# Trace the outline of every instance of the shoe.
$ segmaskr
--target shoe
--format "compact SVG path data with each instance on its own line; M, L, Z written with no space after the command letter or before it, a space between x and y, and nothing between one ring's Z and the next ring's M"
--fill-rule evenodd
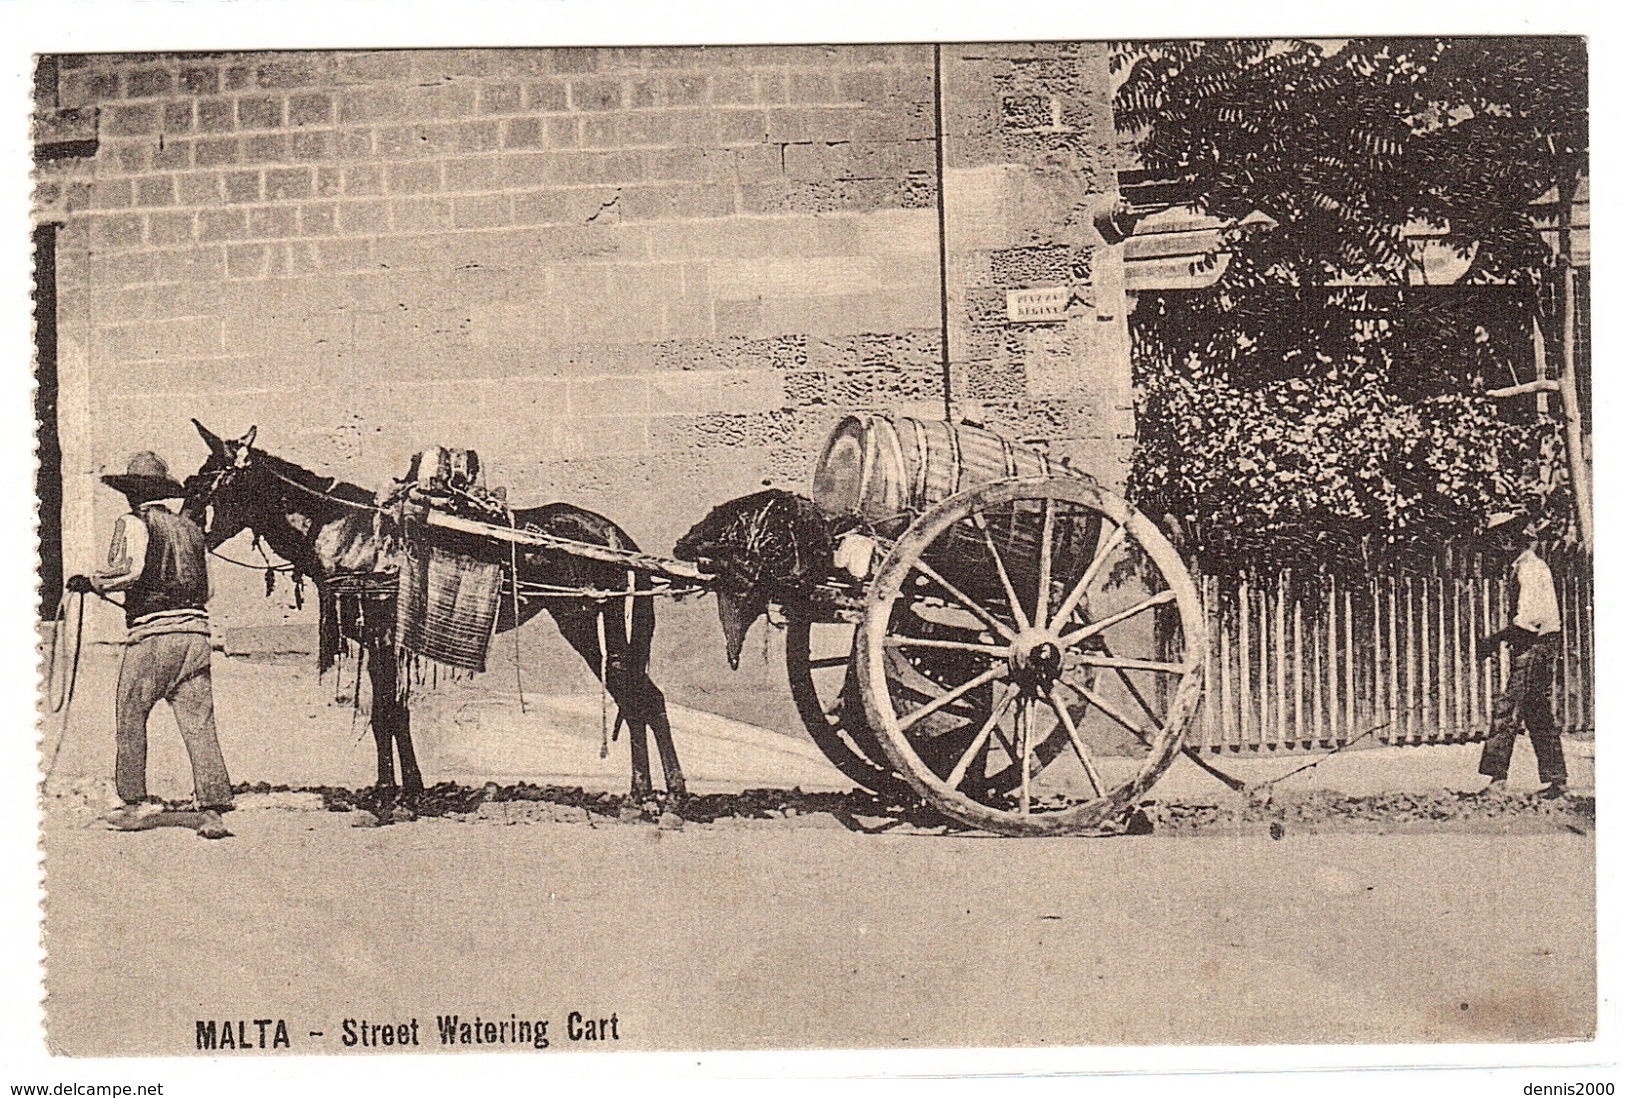
M1506 793L1506 779L1502 778L1496 778L1488 782L1476 795L1481 797L1490 796L1504 796Z
M158 807L144 803L125 804L114 810L104 814L100 818L109 828L117 830L139 830L144 820L158 813Z
M207 839L218 839L232 836L231 832L226 828L218 811L209 810L202 813L202 820L197 828L197 834L201 837Z
M1538 798L1545 800L1555 800L1566 796L1567 792L1566 781L1558 780L1549 784L1537 793Z

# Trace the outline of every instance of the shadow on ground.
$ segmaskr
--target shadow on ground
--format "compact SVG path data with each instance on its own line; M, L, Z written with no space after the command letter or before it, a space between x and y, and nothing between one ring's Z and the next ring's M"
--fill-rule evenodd
M414 798L402 798L389 789L245 784L235 786L241 808L251 808L261 799L304 794L303 803L333 812L356 812L358 826L399 824L426 817L472 823L515 824L588 824L663 820L663 825L837 827L860 833L903 831L941 833L971 831L922 802L905 803L864 792L805 792L799 789L764 788L690 796L673 815L660 793L647 800L575 786L528 783L470 786L447 782L432 786ZM1327 790L1287 791L1267 787L1207 800L1147 800L1136 813L1125 833L1179 835L1266 833L1277 839L1291 833L1373 832L1382 833L1460 832L1531 833L1567 831L1589 835L1595 828L1595 798L1573 794L1549 801L1532 794L1482 794L1451 791L1349 795Z

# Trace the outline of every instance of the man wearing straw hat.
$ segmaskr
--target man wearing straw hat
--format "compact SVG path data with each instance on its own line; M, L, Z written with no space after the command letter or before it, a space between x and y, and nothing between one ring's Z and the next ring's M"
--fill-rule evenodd
M190 758L197 805L202 814L197 833L209 839L229 835L219 814L231 807L230 783L216 733L211 677L209 624L205 608L209 593L204 536L195 524L177 512L185 488L171 477L164 461L152 452L132 456L125 474L104 475L103 482L126 495L132 511L118 520L110 546L107 569L91 577L76 575L67 582L68 589L84 593L123 592L128 634L119 679L116 707L116 787L124 806L106 818L115 828L132 829L140 825L146 800L147 721L160 698L170 703Z
M1564 795L1567 779L1563 748L1550 708L1554 657L1561 628L1559 605L1549 566L1534 552L1532 535L1522 516L1499 512L1487 522L1487 539L1495 551L1512 558L1509 572L1515 588L1515 612L1508 627L1480 641L1480 655L1492 654L1500 644L1508 646L1512 670L1494 706L1491 728L1482 752L1479 772L1490 779L1485 792L1503 792L1519 727L1527 731L1536 756L1542 797L1552 799Z

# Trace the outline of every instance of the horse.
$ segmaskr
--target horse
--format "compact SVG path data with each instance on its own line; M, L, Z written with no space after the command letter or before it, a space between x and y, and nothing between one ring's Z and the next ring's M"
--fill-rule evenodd
M224 439L193 420L210 453L188 482L183 512L202 528L210 551L247 529L317 588L323 665L329 664L344 639L355 644L369 673L372 699L370 721L377 752L377 790L385 804L410 810L425 788L412 744L410 706L402 690L394 641L395 589L403 546L398 525L366 489L318 474L255 447L257 427L235 440ZM531 600L503 598L495 629L504 631L525 623L546 609L562 634L609 691L629 736L632 767L631 804L648 816L656 810L646 731L655 735L670 811L679 809L687 793L672 737L664 696L647 674L655 620L652 597L621 599L558 596ZM621 565L588 559L560 550L521 545L514 548L515 580L560 589L607 590L624 588L629 572ZM581 508L558 502L511 512L514 526L584 543L635 552L635 541L609 518ZM636 591L650 589L648 576L634 572ZM340 591L360 588L361 598L340 599ZM632 602L628 634L624 602ZM396 782L395 758L398 754L401 780Z

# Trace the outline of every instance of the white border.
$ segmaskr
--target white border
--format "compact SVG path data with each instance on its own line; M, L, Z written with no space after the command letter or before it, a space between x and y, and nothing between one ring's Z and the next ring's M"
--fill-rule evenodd
M771 1078L775 1092L796 1078L856 1077L849 1086L939 1090L980 1079L1026 1075L1070 1093L1303 1093L1424 1093L1472 1086L1484 1093L1522 1094L1525 1083L1612 1081L1625 1091L1621 1070L1619 830L1607 791L1598 799L1600 1040L1587 1046L1322 1046L1248 1048L974 1050L844 1053L622 1054L597 1057L455 1057L93 1061L46 1057L40 1035L39 865L37 848L31 435L27 172L31 53L249 48L1016 40L1177 36L1586 33L1591 39L1594 190L1616 192L1619 49L1602 4L1368 0L1331 15L1297 3L1088 4L1079 0L1006 0L980 4L825 0L796 6L773 1L690 4L644 0L542 0L532 3L335 0L21 0L0 5L0 93L8 138L0 142L0 217L4 217L7 262L0 263L0 339L8 353L0 380L0 692L7 707L0 742L0 1095L15 1083L164 1081L167 1094L329 1092L345 1087L405 1095L533 1090L547 1081L621 1079L656 1086ZM1604 197L1593 227L1602 259L1596 267L1595 409L1602 424L1619 405L1621 362L1613 321L1620 284L1611 246L1612 201ZM1618 465L1609 430L1597 431L1599 668L1614 667L1618 528L1611 503ZM1599 791L1617 789L1611 717L1620 712L1615 679L1599 680Z

